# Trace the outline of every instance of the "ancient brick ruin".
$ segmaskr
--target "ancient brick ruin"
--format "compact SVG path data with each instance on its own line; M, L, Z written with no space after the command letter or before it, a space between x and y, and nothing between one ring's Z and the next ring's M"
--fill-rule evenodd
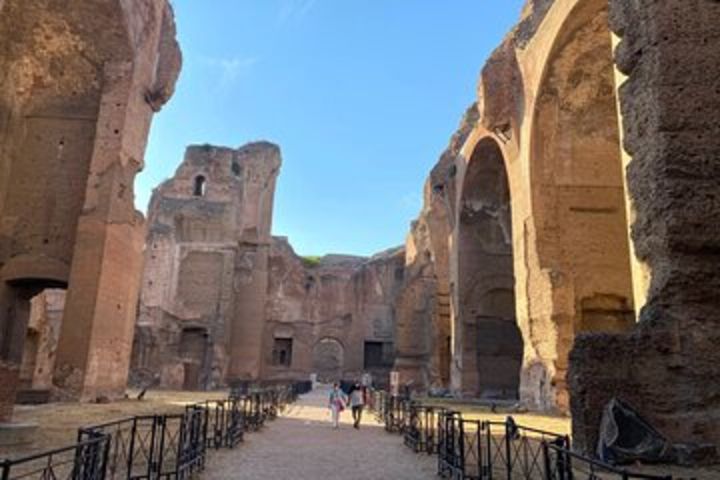
M55 393L64 398L92 399L101 396L117 396L124 393L133 331L144 230L142 217L134 210L133 180L142 165L151 116L171 97L181 64L172 11L165 0L147 2L87 1L68 7L55 1L6 0L0 3L0 37L3 49L0 58L0 278L0 422L9 419L20 376L31 298L49 287L67 289L64 317L59 331L53 377Z
M269 143L251 143L236 150L206 145L189 147L174 177L155 189L148 212L149 227L145 253L145 264L132 363L132 380L136 385L181 389L207 389L242 382L253 383L308 379L312 372L325 380L337 380L348 375L358 377L367 369L386 376L394 360L393 342L395 330L393 303L403 272L403 252L394 251L372 258L327 256L312 263L297 256L286 239L270 237L275 182L281 163L279 148ZM379 357L366 365L366 351L379 348Z
M409 284L404 294L424 299L426 303L411 301L398 309L398 369L414 381L433 387L444 367L450 369L450 387L456 394L491 399L517 399L528 408L573 413L574 446L591 453L596 446L602 409L613 396L629 402L672 442L691 444L687 450L711 458L717 455L717 381L720 350L713 320L716 314L718 227L712 219L717 216L717 92L719 3L710 1L633 2L621 0L528 1L524 8L522 19L490 57L480 76L477 105L472 107L427 182L424 208L408 239ZM449 330L452 344L451 365L441 349ZM445 319L444 292L449 292L451 320Z
M148 232L133 361L135 375L157 377L160 386L166 388L204 389L226 384L226 378L256 379L260 368L260 339L263 329L264 294L268 283L268 258L271 242L270 232L275 184L281 161L279 148L269 143L252 143L236 150L205 145L189 147L174 177L155 188L148 211ZM149 378L137 380L156 385Z
M518 404L530 409L573 415L573 446L590 453L595 449L603 407L615 396L629 403L672 442L686 444L691 460L717 459L720 431L718 292L720 104L720 3L712 0L527 0L520 21L488 59L480 75L476 98L426 181L423 207L403 246L368 258L332 254L318 259L297 256L288 239L272 236L273 197L281 162L279 147L262 141L234 149L204 145L190 146L174 177L156 188L148 213L148 228L133 206L133 180L141 166L151 117L172 94L180 64L172 13L166 1L126 2L89 0L66 9L51 1L0 0L0 229L0 421L9 420L17 392L47 391L56 397L86 400L123 394L132 354L131 383L175 389L208 389L230 385L307 379L314 372L323 380L354 378L371 371L382 384L392 367L412 390Z
M262 379L267 381L292 380L306 380L312 372L318 375L318 380L328 382L343 379L360 379L363 373L371 373L379 385L386 385L389 372L394 363L396 328L395 303L404 275L404 249L392 249L369 258L339 255L328 255L312 261L296 256L287 239L275 237L269 261L270 286L267 298L263 349L264 353Z

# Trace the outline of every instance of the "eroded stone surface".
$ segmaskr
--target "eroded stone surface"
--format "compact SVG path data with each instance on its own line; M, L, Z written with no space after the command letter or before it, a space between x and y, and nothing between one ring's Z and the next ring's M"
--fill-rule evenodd
M402 384L409 384L413 390L444 389L450 384L451 355L450 266L450 233L453 229L455 206L453 200L456 194L455 178L457 171L456 159L478 117L477 105L473 104L467 110L457 130L424 184L423 207L418 217L413 223L406 240L405 251L405 272L401 290L395 305L397 329L395 370L399 371Z
M165 0L142 2L98 1L75 2L69 5L48 0L33 2L9 0L0 4L0 35L3 53L0 57L0 257L0 339L1 377L0 419L8 418L15 392L32 297L46 288L68 288L65 317L60 330L53 383L58 396L89 399L99 395L116 396L122 394L126 381L141 261L143 220L133 207L133 179L143 160L151 116L171 96L181 63L171 8Z
M593 451L602 408L613 394L631 403L672 441L719 444L714 429L717 392L714 383L718 335L713 325L717 285L713 256L719 240L714 222L717 192L714 130L717 126L716 92L718 2L631 2L595 0L575 0L566 2L528 1L521 20L483 67L478 90L478 113L451 164L437 167L453 173L453 180L437 190L446 192L449 229L431 226L447 238L452 341L451 388L458 394L483 395L482 371L491 365L496 385L511 379L499 366L504 335L482 333L488 310L513 312L523 340L519 390L520 401L532 408L573 412L576 446ZM424 226L415 224L408 243L409 278L421 278L399 302L398 345L408 349L407 359L399 347L398 370L409 363L416 372L430 370L426 333L432 324L429 314L417 314L428 306L434 278L413 273L413 254ZM503 174L487 175L499 153L509 185L509 209L493 199ZM501 257L512 251L512 268L497 271ZM608 20L622 40L614 56ZM425 272L439 271L432 254L422 264ZM472 293L479 289L493 293L493 301ZM488 358L480 353L489 342L494 349ZM419 338L402 332L411 323ZM632 227L632 245L628 244L629 223ZM472 237L466 227L477 223ZM499 222L510 212L510 221Z
M717 327L719 279L716 254L720 247L720 231L713 220L720 212L716 197L720 168L718 136L719 127L717 78L720 68L718 27L720 20L720 3L708 1L690 2L637 3L615 0L611 3L611 26L623 38L616 51L617 67L629 77L619 90L624 130L624 146L632 158L627 171L627 183L636 213L631 232L637 254L649 267L650 279L646 303L641 312L638 324L630 335L588 335L578 339L572 352L569 377L572 395L573 433L578 445L589 451L596 443L600 410L612 396L618 396L633 405L673 442L709 444L716 452L700 460L717 460L718 450L718 387L720 334Z
M207 389L226 384L228 379L242 374L248 379L258 379L261 337L264 326L263 315L268 278L267 264L270 245L270 230L275 183L281 163L279 147L269 143L257 142L235 149L205 145L190 146L174 177L155 189L148 209L149 227L145 253L145 264L133 358L133 384L157 385L163 388ZM253 360L243 365L242 358Z

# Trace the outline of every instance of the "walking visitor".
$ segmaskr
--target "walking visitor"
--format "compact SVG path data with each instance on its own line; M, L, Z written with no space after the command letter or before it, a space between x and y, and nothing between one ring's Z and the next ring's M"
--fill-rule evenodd
M333 384L333 388L330 393L328 406L331 412L331 417L334 429L338 429L339 425L340 413L344 410L347 402L347 398L344 392L339 388L339 384L337 382Z
M365 402L365 389L357 382L352 388L350 392L350 403L352 411L352 416L354 421L353 428L359 429L360 421L361 423L362 412Z

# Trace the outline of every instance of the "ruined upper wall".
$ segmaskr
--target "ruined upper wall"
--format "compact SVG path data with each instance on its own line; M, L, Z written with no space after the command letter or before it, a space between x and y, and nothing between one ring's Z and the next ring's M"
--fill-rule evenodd
M146 243L143 282L133 355L133 382L146 383L156 376L161 386L176 388L202 388L224 384L230 352L240 347L229 340L235 319L244 316L252 304L264 305L264 296L242 300L239 295L248 275L265 275L257 266L269 246L275 183L281 164L280 150L276 145L266 142L254 142L236 149L206 145L190 146L172 178L164 182L154 190L148 211L149 225ZM259 344L261 337L246 340Z
M201 299L224 298L232 294L232 282L208 281L215 277L186 278L182 274L200 269L211 275L233 276L235 252L239 244L268 244L270 237L274 189L281 162L279 148L271 143L257 142L235 149L205 145L190 146L172 178L164 182L153 191L148 212L149 227L146 248L146 258L141 308L157 306L181 318L198 318L214 308ZM183 296L184 291L204 305L188 311L190 300ZM203 292L208 289L214 290L210 295L192 293ZM147 319L141 313L140 324ZM186 282L197 283L194 287Z
M0 153L0 260L14 257L13 265L6 266L6 276L43 276L64 282L68 280L78 219L83 209L105 213L103 195L112 180L120 180L125 190L112 211L116 221L138 223L133 206L133 176L142 165L150 118L171 96L180 70L181 56L176 39L172 10L165 0L148 2L94 1L74 2L71 6L49 0L33 2L9 0L2 4L0 20ZM122 168L112 175L105 175L116 156ZM39 219L47 219L47 227Z
M327 255L317 260L304 259L296 255L286 238L275 237L270 253L268 298L266 307L265 368L264 378L292 378L305 379L312 371L337 378L343 375L351 377L361 375L364 364L364 342L371 341L385 344L388 366L375 371L387 373L394 353L391 348L395 338L395 321L394 302L404 275L404 253L402 249L391 249L368 258L343 255ZM273 365L273 343L276 338L293 339L292 364L288 367Z
M612 397L619 397L640 411L644 418L671 441L680 444L668 460L691 463L717 462L720 455L720 433L714 426L720 422L720 404L716 380L720 375L720 330L718 321L720 278L717 267L720 242L718 189L720 174L720 93L717 80L720 74L720 3L708 0L692 1L634 2L626 0L610 0L610 25L620 41L615 50L615 62L622 75L618 93L623 121L623 146L631 158L626 169L627 187L635 213L631 234L637 256L646 264L650 282L636 328L627 335L588 335L577 338L571 357L569 379L572 395L573 443L581 451L593 451L601 434L600 422L603 408Z

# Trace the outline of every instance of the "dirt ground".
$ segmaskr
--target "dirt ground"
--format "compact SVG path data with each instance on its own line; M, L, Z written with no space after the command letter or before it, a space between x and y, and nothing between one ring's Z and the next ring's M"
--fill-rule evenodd
M227 398L228 391L203 392L148 391L143 400L136 400L137 391L129 390L128 399L101 404L81 403L55 403L40 405L15 405L13 422L22 423L34 423L39 426L34 444L12 447L0 447L0 459L9 458L70 445L75 441L78 428L138 415L164 413L181 413L185 405L202 401Z
M440 399L423 399L421 403L429 405L434 405L461 411L464 418L475 420L483 420L495 422L504 422L508 416L512 416L517 424L562 435L569 435L571 432L571 419L567 416L542 413L516 413L508 409L498 407L496 412L492 412L489 407L463 403Z

